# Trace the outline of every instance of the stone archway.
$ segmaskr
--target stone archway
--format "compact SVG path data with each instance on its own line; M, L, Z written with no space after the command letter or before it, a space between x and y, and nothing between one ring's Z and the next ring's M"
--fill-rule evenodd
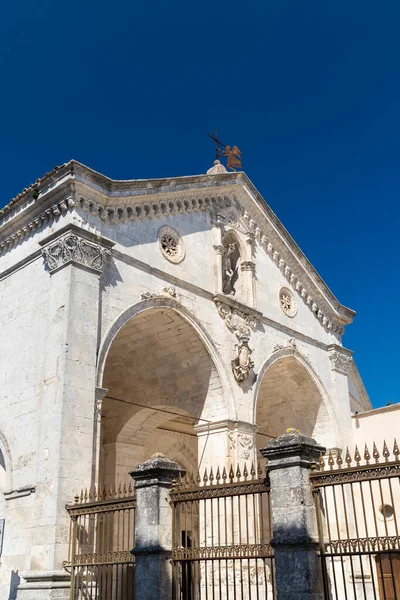
M255 417L259 430L257 437L257 444L258 448L266 445L269 440L266 436L277 437L283 434L286 429L293 427L301 431L304 435L316 439L320 444L329 448L335 447L337 438L337 424L322 384L310 366L300 354L294 350L284 350L278 352L267 362L262 371L256 396Z
M102 410L100 463L99 482L107 484L127 480L129 471L156 452L161 452L178 460L180 455L183 469L197 469L197 437L193 426L229 417L229 409L226 405L222 381L214 362L199 334L183 315L175 309L168 306L152 306L135 314L121 326L112 340L104 364L102 384L108 391L103 401Z

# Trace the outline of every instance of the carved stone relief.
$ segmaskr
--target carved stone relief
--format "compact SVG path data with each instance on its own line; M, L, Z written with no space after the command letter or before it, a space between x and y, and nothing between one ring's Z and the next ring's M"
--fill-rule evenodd
M294 297L293 293L286 287L281 287L279 294L279 300L282 311L289 317L294 317L297 312L297 304Z
M185 248L182 237L180 235L176 230L169 226L167 225L161 227L158 233L159 247L161 252L166 259L173 263L181 263L185 257Z
M177 294L176 295L176 290L174 286L168 286L163 288L160 292L149 292L149 291L141 293L141 299L144 300L157 298L164 297L169 297L176 298Z
M99 244L91 242L73 233L69 233L62 237L42 250L43 255L46 267L51 272L69 263L74 263L85 266L101 273L106 262L111 255L110 251Z
M350 365L352 361L352 357L349 355L333 350L329 352L329 358L331 365L332 370L335 370L347 374L349 371Z
M236 357L232 361L232 369L236 380L240 383L245 381L254 365L254 363L251 359L252 351L248 344L249 340L249 336L241 332L235 332L238 339L238 344L236 344Z
M260 313L232 300L227 299L221 295L215 295L214 300L217 307L219 314L224 320L228 328L237 338L238 342L235 346L235 357L232 361L232 370L236 380L240 383L246 380L255 363L251 359L252 351L249 345L250 336L252 331L256 329L257 324L261 317Z
M233 431L229 431L229 445L231 450L238 450L238 458L245 460L249 460L252 456L252 451L255 446L255 441L254 436L250 433L245 433Z

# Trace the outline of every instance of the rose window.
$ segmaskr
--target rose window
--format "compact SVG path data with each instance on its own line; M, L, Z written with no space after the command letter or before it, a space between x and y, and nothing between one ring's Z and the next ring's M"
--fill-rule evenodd
M159 231L158 235L160 252L171 262L176 263L181 262L185 256L185 250L182 238L176 230L168 226L163 226Z

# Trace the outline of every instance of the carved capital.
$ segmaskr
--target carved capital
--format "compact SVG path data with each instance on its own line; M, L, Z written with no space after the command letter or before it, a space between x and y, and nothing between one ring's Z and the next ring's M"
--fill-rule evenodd
M348 350L339 346L335 345L331 345L328 349L328 354L331 365L332 370L347 374L349 370L352 360L352 353Z
M109 390L105 388L96 387L95 392L95 417L98 422L102 421L101 420L102 412L102 403L104 398L108 392Z
M69 264L73 263L98 273L102 272L105 264L111 255L110 249L113 244L105 240L105 244L99 242L95 236L76 227L71 226L67 230L63 230L54 241L50 241L52 237L42 243L50 242L43 248L42 253L46 267L52 275L52 273Z
M243 261L240 267L241 271L249 271L253 273L254 275L255 271L255 263L251 261Z

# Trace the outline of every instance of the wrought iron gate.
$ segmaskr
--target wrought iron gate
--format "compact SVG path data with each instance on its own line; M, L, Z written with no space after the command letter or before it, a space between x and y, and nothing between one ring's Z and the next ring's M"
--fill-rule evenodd
M134 527L135 497L131 486L119 486L118 490L110 489L97 492L93 490L82 492L80 496L75 497L75 503L65 506L71 518L69 560L65 567L71 572L71 600L134 600L135 574L134 558L130 552L134 545Z
M381 455L374 443L372 457L366 445L363 458L356 446L354 459L347 450L346 454L329 452L327 463L321 458L319 471L315 469L311 475L317 515L320 543L320 552L325 596L326 600L400 600L400 556L399 533L400 475L400 451L395 441L392 456L385 442Z
M259 600L274 597L274 573L273 552L270 545L271 531L268 481L262 477L261 467L257 473L252 464L249 472L245 464L242 472L238 466L235 472L232 466L227 474L227 469L205 472L203 478L186 475L174 484L171 494L173 510L173 600Z

